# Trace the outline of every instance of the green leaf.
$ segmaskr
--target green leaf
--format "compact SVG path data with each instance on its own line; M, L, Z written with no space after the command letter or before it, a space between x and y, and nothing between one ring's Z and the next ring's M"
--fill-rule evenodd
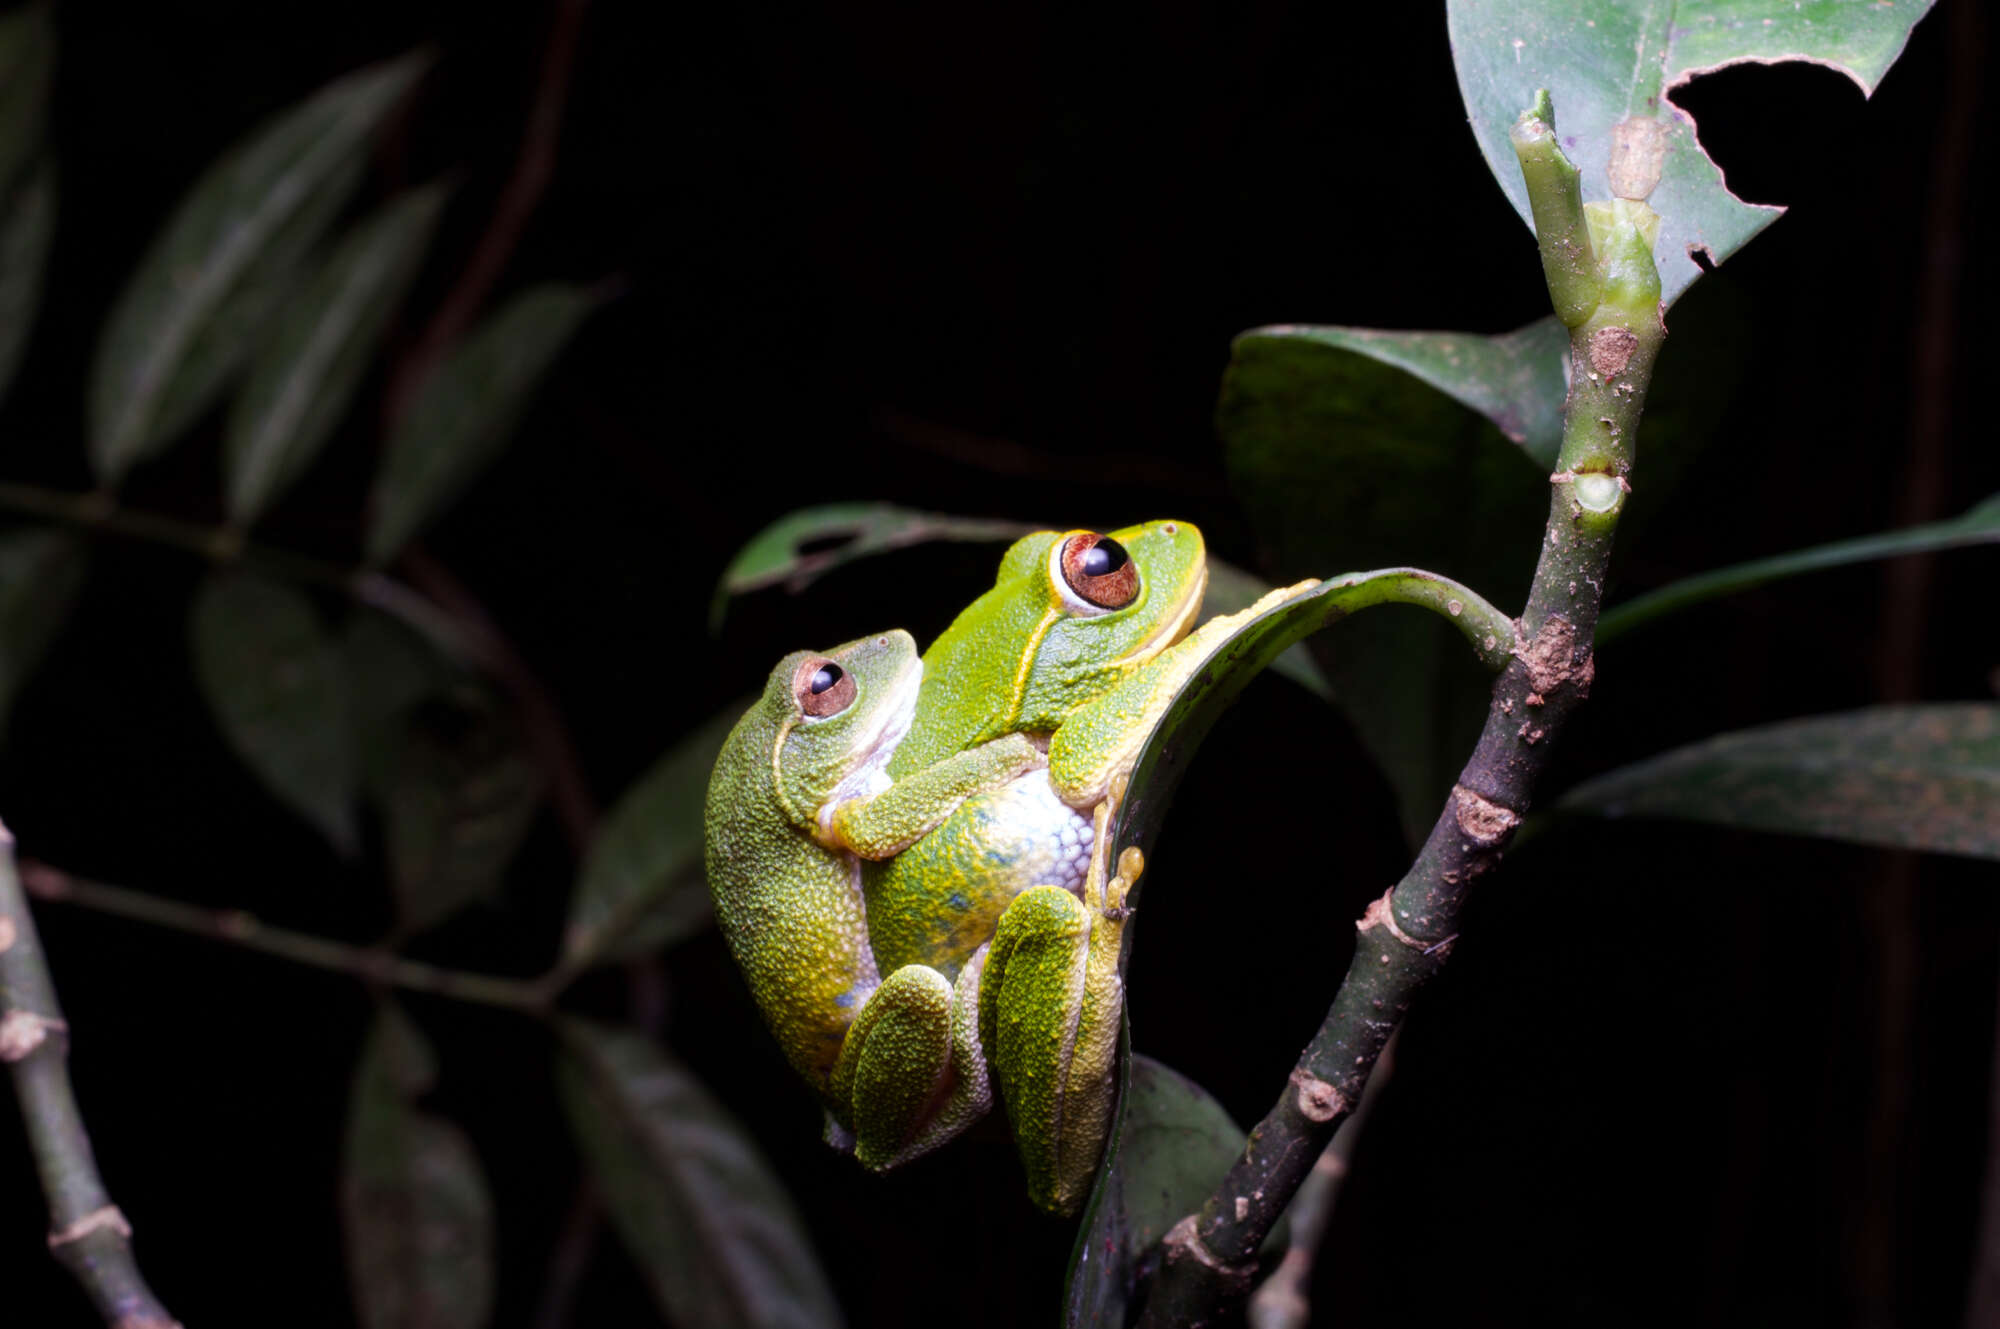
M429 639L388 613L360 608L349 619L341 645L342 666L347 685L362 787L370 798L386 806L393 801L397 772L412 714L422 700L443 694L459 675L450 662L439 654Z
M710 774L725 737L756 698L748 696L730 704L675 745L620 797L605 819L591 847L573 893L564 946L564 963L576 965L629 957L669 945L707 926L711 918L710 901L703 870L705 798Z
M1137 1269L1179 1220L1198 1209L1244 1148L1245 1133L1214 1098L1197 1083L1143 1054L1125 1057L1128 1073L1120 1094L1114 1141L1101 1165L1096 1190L1073 1249L1066 1295L1065 1327L1123 1326ZM1282 1225L1267 1238L1266 1248L1281 1246L1285 1239Z
M39 154L44 140L47 106L55 67L57 43L49 5L32 3L0 16L0 195L7 193Z
M1280 325L1247 331L1242 338L1290 338L1343 351L1398 369L1485 417L1544 471L1552 470L1560 447L1569 334L1562 324L1551 315L1509 333L1496 335L1299 325Z
M1037 528L1012 521L962 517L910 509L887 503L844 503L808 507L785 515L752 537L728 564L718 583L711 613L711 631L719 630L730 598L779 584L794 595L839 566L890 551L933 541L1009 542Z
M52 162L46 162L0 201L0 396L10 387L28 343L40 297L56 212L56 173Z
M623 1244L669 1322L708 1329L815 1329L839 1325L843 1319L789 1198L744 1131L684 1068L636 1034L572 1022L566 1023L558 1077L571 1128Z
M1281 582L1342 568L1412 561L1476 585L1505 604L1525 595L1548 506L1547 470L1532 464L1487 420L1406 371L1377 357L1376 344L1266 329L1237 337L1218 408L1218 425L1232 482ZM1484 720L1487 681L1460 664L1460 649L1438 625L1410 616L1390 616L1345 630L1338 642L1314 649L1341 707L1396 791L1408 835L1422 838ZM1533 346L1532 328L1516 335L1519 345Z
M1837 542L1723 568L1668 585L1614 607L1600 618L1595 641L1600 645L1694 605L1791 577L1865 561L2000 542L2000 494L1995 494L1957 518Z
M417 1109L415 1103L436 1081L435 1057L416 1028L396 1007L384 1002L357 1065L349 1102L340 1195L352 1294L364 1329L479 1329L491 1319L497 1278L494 1206L477 1157L467 1136L454 1124Z
M193 420L258 344L268 318L289 293L304 258L344 205L360 177L370 136L425 66L424 57L406 56L346 76L274 119L228 153L197 182L139 265L106 325L93 371L89 405L91 461L101 481L114 485L137 462L161 449Z
M1567 794L1560 808L1610 817L1671 818L1838 840L1867 845L2000 859L2000 703L1941 703L1881 706L1728 733L1592 779Z
M237 525L250 525L303 474L342 417L388 322L413 280L448 193L444 186L435 185L406 193L354 228L280 317L275 332L256 359L245 386L234 402L225 438L224 457L229 514Z
M1629 180L1657 179L1648 197L1643 183L1626 184L1617 192L1646 197L1662 218L1657 248L1664 301L1669 305L1702 274L1691 253L1701 249L1719 265L1784 210L1735 199L1698 142L1690 119L1664 99L1694 76L1734 63L1802 61L1823 64L1849 76L1868 95L1901 52L1913 26L1931 8L1931 0L1808 0L1447 0L1448 27L1461 92L1475 136L1490 168L1525 222L1530 216L1526 190L1507 132L1539 88L1552 92L1562 146L1581 171L1585 198L1611 197L1607 173L1616 139L1625 139L1620 172ZM1649 148L1658 164L1645 166Z
M271 792L318 827L343 855L352 853L357 843L354 809L356 770L340 653L308 598L291 587L245 573L210 575L196 596L189 626L195 677L226 740Z
M473 901L493 895L535 821L545 789L541 771L527 753L517 726L483 684L463 679L446 694L423 702L407 715L385 809L385 838L401 931L411 933L433 926Z
M538 383L585 318L600 302L600 296L576 285L545 284L519 294L475 331L423 380L413 404L389 440L372 499L373 516L365 547L371 563L386 563L457 495L502 449Z
M77 538L65 532L42 529L22 529L0 535L0 732L4 729L14 701L57 637L82 585L87 550Z

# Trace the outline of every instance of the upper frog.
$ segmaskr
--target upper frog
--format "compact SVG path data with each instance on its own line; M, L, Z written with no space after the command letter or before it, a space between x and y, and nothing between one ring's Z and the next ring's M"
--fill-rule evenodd
M1159 519L1103 534L1088 531L1034 532L1009 547L992 588L965 609L924 654L924 676L911 729L891 760L889 773L896 778L1004 733L1052 733L1072 710L1096 698L1186 634L1198 615L1207 577L1204 542L1198 529L1185 522Z

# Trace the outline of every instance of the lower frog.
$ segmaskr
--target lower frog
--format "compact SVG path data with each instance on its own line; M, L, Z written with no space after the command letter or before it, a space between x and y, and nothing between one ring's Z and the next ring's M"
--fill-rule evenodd
M812 1085L837 1124L830 1132L837 1140L852 1117L848 1086L837 1086L835 1072L849 1028L880 995L878 972L867 933L856 851L890 855L939 825L968 795L999 785L1045 762L1041 745L1019 734L1002 736L892 782L884 768L910 723L923 670L911 636L895 630L818 653L798 651L778 662L759 700L729 733L712 774L706 804L706 867L719 924L768 1024L793 1067ZM991 1100L983 1061L972 1046L977 1034L969 1018L961 1023L960 1116L977 1116ZM839 809L842 839L832 839L832 818ZM900 989L890 995L899 1005L909 995ZM949 1046L932 1051L950 1063Z

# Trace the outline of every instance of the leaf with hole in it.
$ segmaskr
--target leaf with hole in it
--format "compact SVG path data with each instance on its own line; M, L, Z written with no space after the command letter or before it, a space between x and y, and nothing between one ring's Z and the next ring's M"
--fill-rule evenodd
M93 369L89 405L90 459L101 482L114 485L134 464L164 447L193 420L255 349L266 323L290 291L307 254L338 214L360 178L370 137L424 67L425 59L408 55L346 76L269 122L210 168L185 197L132 276L105 326Z
M354 802L357 781L340 651L308 598L294 588L245 573L211 574L195 598L189 626L195 677L223 734L241 759L279 799L310 820L344 854L352 853L357 843Z
M229 515L235 524L248 526L305 471L344 414L388 322L415 275L446 198L445 186L434 185L404 194L352 230L283 313L233 404L225 436L224 461Z
M1700 74L1734 63L1805 61L1833 67L1869 94L1900 54L1912 29L1933 0L1477 0L1447 0L1448 26L1459 85L1474 133L1489 167L1525 222L1531 218L1526 191L1508 133L1539 88L1552 92L1562 147L1581 170L1585 198L1646 197L1662 219L1657 248L1664 303L1671 305L1702 273L1692 254L1702 250L1711 264L1721 264L1784 210L1743 202L1728 192L1720 171L1698 144L1692 120L1666 100L1676 88Z
M508 439L539 382L601 297L581 287L550 283L524 291L486 321L424 378L410 407L390 437L371 500L373 512L365 546L370 562L388 562L496 456Z
M30 3L0 17L0 196L7 194L39 155L45 136L48 103L56 59L56 41L50 5Z
M494 1205L478 1160L467 1135L456 1125L417 1108L416 1103L436 1082L435 1057L414 1025L394 1005L383 1002L362 1052L350 1092L340 1192L351 1291L364 1329L480 1329L491 1319L497 1276Z
M1671 818L1867 844L2000 860L2000 703L1941 703L1882 706L1782 723L1721 735L1589 780L1562 798L1559 809L1611 817Z
M705 798L710 775L725 738L755 698L733 702L676 744L622 795L606 817L587 856L572 897L564 945L565 963L580 964L627 958L669 945L707 926L712 914L703 870Z
M39 302L56 212L56 188L54 164L46 162L0 199L0 396L10 387L27 343Z
M58 635L82 585L87 551L81 541L66 532L29 528L0 535L0 733L4 730L15 699Z
M397 751L385 811L385 837L400 928L414 933L439 923L468 904L493 894L533 825L546 787L540 770L527 753L517 725L485 687L467 679L443 694L420 702L408 714Z
M1995 494L1959 517L1819 546L1723 568L1676 582L1625 602L1604 613L1595 636L1600 645L1674 613L1712 599L1745 591L1782 579L1861 562L2000 542L2000 494Z
M1009 542L1037 528L1022 523L993 519L962 517L910 509L887 503L845 503L813 506L790 513L760 531L741 547L724 571L717 585L711 612L711 631L719 629L730 598L780 584L794 595L839 566L886 552L932 541Z
M1128 1069L1119 1097L1113 1138L1073 1248L1065 1294L1065 1329L1117 1329L1125 1324L1137 1267L1181 1218L1197 1210L1243 1149L1245 1133L1202 1086L1150 1057L1129 1054L1120 1061ZM1280 1223L1263 1243L1266 1252L1283 1246L1286 1228Z
M823 1329L843 1323L840 1312L788 1195L743 1130L687 1071L637 1034L566 1021L558 1080L572 1132L621 1240L670 1323L711 1329Z

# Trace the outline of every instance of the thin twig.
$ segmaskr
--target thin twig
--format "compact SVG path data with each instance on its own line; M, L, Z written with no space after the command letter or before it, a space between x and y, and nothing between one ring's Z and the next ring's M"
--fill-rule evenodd
M481 640L407 585L379 572L353 570L341 564L245 540L239 531L192 522L156 513L119 507L110 494L70 492L14 483L0 483L0 510L53 520L99 535L126 539L179 550L221 566L241 564L289 581L334 591L400 620L456 660L468 666L490 668Z
M117 1329L178 1329L178 1325L146 1285L131 1251L132 1227L110 1197L101 1178L68 1074L69 1029L62 1015L14 859L12 836L0 825L0 1062L7 1063L49 1210L51 1252L77 1280L106 1323Z
M392 422L403 417L428 371L463 335L511 257L553 174L561 124L567 99L582 22L588 8L588 0L557 0L541 50L543 57L536 90L512 172L493 207L488 225L456 282L421 335L399 362L386 400L385 417Z
M1242 1301L1255 1274L1255 1253L1341 1123L1357 1106L1375 1063L1419 991L1447 960L1471 886L1496 866L1529 804L1558 734L1587 695L1594 670L1592 643L1617 520L1625 502L1636 431L1655 357L1664 338L1651 229L1658 221L1643 203L1618 200L1593 216L1595 292L1577 278L1572 242L1581 227L1577 197L1558 170L1525 172L1546 272L1570 329L1573 372L1548 524L1512 660L1495 684L1485 729L1429 837L1404 879L1362 916L1353 960L1324 1022L1301 1056L1278 1102L1250 1134L1245 1150L1197 1214L1185 1216L1164 1241L1164 1259L1141 1313L1141 1329L1205 1325ZM1560 155L1545 94L1516 128L1515 147L1522 157Z
M197 906L122 887L75 877L48 865L30 860L20 864L20 879L29 894L42 901L69 904L233 945L354 978L370 984L402 988L479 1004L537 1013L548 1006L548 989L540 983L449 969L418 962L379 948L357 946L264 924L247 912Z

